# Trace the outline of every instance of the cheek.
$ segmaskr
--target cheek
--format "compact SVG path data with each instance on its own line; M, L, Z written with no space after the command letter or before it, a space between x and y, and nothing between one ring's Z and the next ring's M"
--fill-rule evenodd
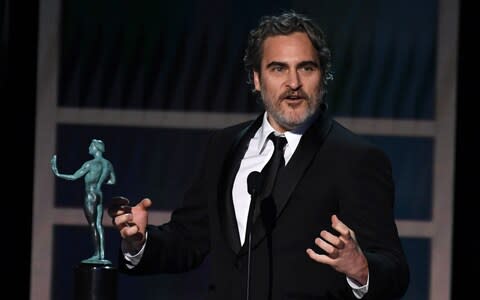
M312 94L319 94L322 88L321 81L317 78L313 78L311 81L310 79L306 85L305 83L305 91Z
M263 97L266 101L270 102L273 104L280 102L279 99L280 94L281 94L279 90L275 88L270 87L267 85L263 85L262 93Z
M265 94L272 96L277 96L281 94L282 92L282 84L276 81L272 80L263 80L261 86Z

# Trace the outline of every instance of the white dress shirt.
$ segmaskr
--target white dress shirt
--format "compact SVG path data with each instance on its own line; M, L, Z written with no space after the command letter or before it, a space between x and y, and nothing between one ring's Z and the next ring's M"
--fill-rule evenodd
M247 182L247 178L250 173L254 171L260 172L267 163L273 154L274 146L272 141L268 137L274 130L266 119L266 114L264 114L262 126L258 129L253 138L250 140L248 148L241 162L238 173L237 173L233 184L232 195L234 207L241 243L243 246L245 239L247 219L250 204L251 196L248 192ZM287 164L299 144L302 134L288 131L282 134L275 134L284 136L287 140L287 145L285 146L284 153L285 164Z

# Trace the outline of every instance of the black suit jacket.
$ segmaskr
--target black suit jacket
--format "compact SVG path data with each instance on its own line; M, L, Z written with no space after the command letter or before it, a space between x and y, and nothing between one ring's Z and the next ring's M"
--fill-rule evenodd
M369 266L369 291L363 299L397 299L404 293L408 285L409 273L394 221L394 187L390 162L386 155L378 148L359 137L333 120L324 112L302 137L297 149L278 178L273 197L259 200L258 212L253 226L251 300L282 299L355 299L344 275L327 265L320 264L310 259L305 252L307 248L321 249L315 247L314 240L324 228L331 231L331 215L335 214L355 232L359 244L367 258ZM149 274L163 272L183 272L198 266L209 253L212 265L207 298L220 300L233 299L245 299L247 274L247 250L245 246L241 247L231 195L233 181L249 142L263 121L261 115L256 120L221 130L213 134L208 144L204 163L192 187L187 191L183 206L173 212L170 222L158 227L148 226L148 240L141 262L133 269L127 270L122 259L121 270L131 274Z

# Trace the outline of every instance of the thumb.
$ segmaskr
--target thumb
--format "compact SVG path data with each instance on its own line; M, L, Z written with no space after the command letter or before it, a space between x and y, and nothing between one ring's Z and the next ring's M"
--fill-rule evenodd
M347 238L350 238L351 236L351 232L352 232L349 227L344 224L338 217L338 216L334 214L331 218L332 224L332 228L334 229L343 236Z
M333 214L331 217L332 228L333 226L334 228L337 224L342 223L336 214Z
M146 198L144 199L136 205L139 208L146 211L152 204L152 201L148 198Z

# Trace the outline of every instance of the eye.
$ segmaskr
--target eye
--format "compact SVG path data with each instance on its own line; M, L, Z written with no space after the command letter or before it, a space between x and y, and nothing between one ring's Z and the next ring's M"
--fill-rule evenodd
M313 65L304 65L306 66L302 66L300 69L301 71L306 72L314 72L316 69L317 68Z
M301 63L300 63L297 68L299 72L306 73L308 74L317 72L319 69L319 68L318 64L312 61L306 61Z
M272 66L271 69L273 72L282 72L285 68L282 66L276 65L278 66Z

